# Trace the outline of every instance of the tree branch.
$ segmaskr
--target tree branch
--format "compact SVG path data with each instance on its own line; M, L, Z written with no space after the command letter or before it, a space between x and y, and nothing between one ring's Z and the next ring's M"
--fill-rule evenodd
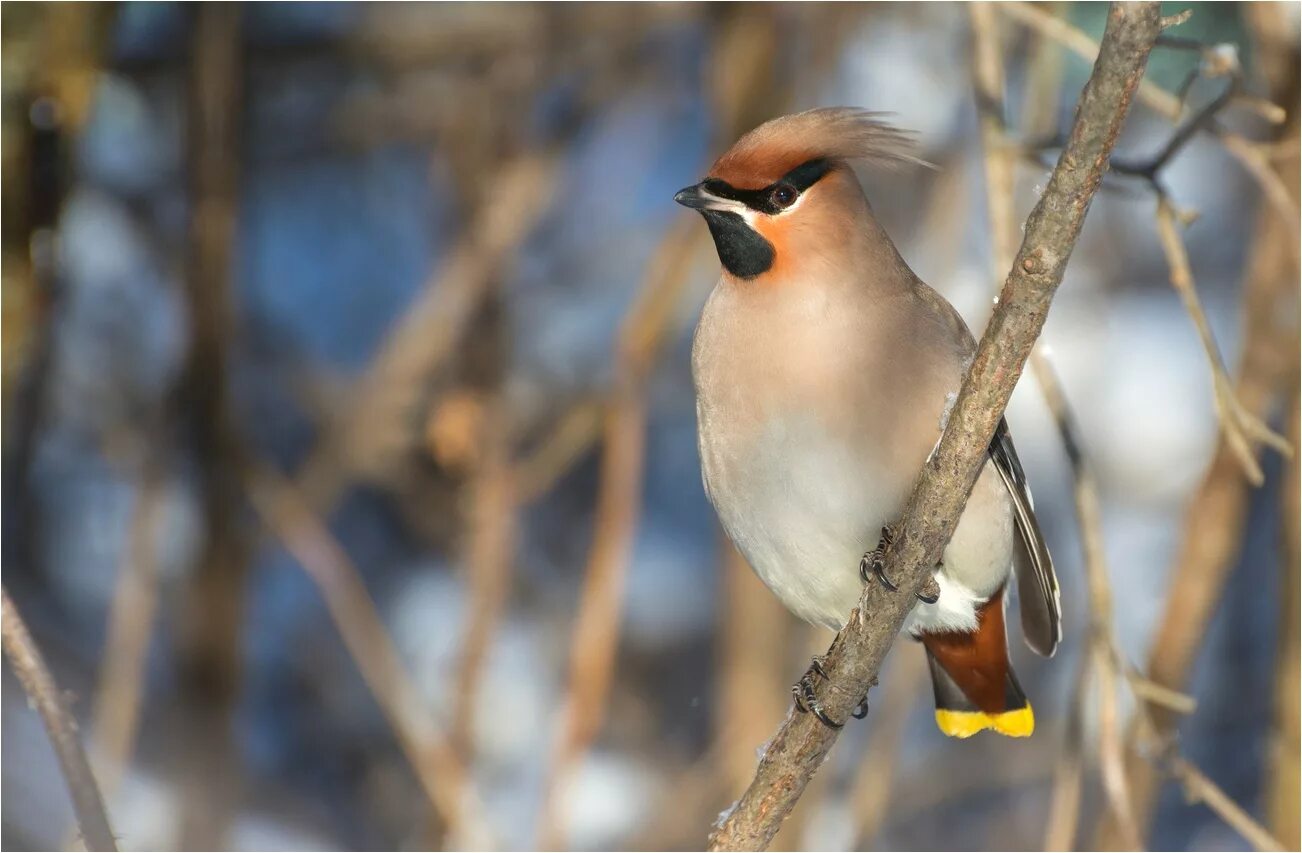
M77 724L63 701L60 691L7 590L1 590L3 651L29 698L41 716L60 764L71 795L73 808L87 849L94 851L113 851L117 849L99 790L77 735Z
M989 442L1041 329L1130 104L1159 30L1159 3L1112 4L1099 56L1081 97L1074 126L1046 190L1027 221L1024 239L938 446L923 469L886 558L891 575L900 579L898 593L868 584L856 610L831 647L823 668L829 673L822 704L834 718L846 718L873 681L919 590L940 558L984 461ZM755 780L710 839L711 849L764 849L830 750L838 734L810 715L791 712L760 761Z

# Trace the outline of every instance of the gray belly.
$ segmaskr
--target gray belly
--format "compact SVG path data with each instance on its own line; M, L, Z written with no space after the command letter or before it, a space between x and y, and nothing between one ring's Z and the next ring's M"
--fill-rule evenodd
M766 585L801 619L839 630L857 602L862 588L857 568L863 553L877 545L882 526L900 515L910 482L895 482L863 451L845 447L830 439L809 414L770 420L746 440L724 434L702 411L699 441L705 488L728 535Z

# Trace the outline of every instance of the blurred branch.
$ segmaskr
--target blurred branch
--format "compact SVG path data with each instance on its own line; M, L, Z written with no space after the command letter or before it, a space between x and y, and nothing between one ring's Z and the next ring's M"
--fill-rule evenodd
M793 636L792 621L780 602L761 582L736 548L720 530L722 587L717 668L718 708L715 714L714 741L721 754L717 767L723 792L742 789L754 775L757 748L782 718L787 698L785 663Z
M1159 197L1156 214L1160 241L1170 269L1170 279L1195 325L1212 373L1216 406L1226 441L1243 468L1246 476L1255 487L1264 482L1264 475L1253 450L1254 443L1262 442L1289 457L1294 452L1287 440L1272 430L1259 418L1245 408L1234 394L1234 389L1197 294L1186 250L1180 236L1176 213L1168 198Z
M1299 846L1299 802L1302 796L1299 778L1299 755L1302 750L1302 734L1299 729L1302 657L1300 653L1299 598L1301 594L1299 580L1299 518L1302 514L1299 504L1299 463L1296 457L1289 462L1280 487L1281 552L1278 637L1276 647L1273 723L1269 741L1269 755L1266 785L1267 815L1275 834L1291 849ZM1293 388L1289 431L1293 442L1299 441L1299 404L1298 377L1296 373L1288 383Z
M240 751L230 738L241 667L240 641L248 550L239 524L240 470L243 460L230 408L227 370L232 332L233 241L236 228L241 87L241 6L202 3L194 8L187 113L190 204L186 292L191 343L186 368L174 392L181 398L193 457L197 464L204 539L179 620L179 667L184 715L182 788L179 847L225 847L225 833L234 802Z
M602 410L602 404L595 400L583 400L565 411L531 453L516 462L514 476L516 499L521 505L531 503L549 492L555 485L587 452L600 433Z
M825 664L828 677L823 703L831 717L844 719L866 693L914 601L912 593L920 589L940 557L985 458L987 447L1041 327L1101 177L1159 29L1158 3L1112 4L1100 57L1081 96L1073 131L1044 193L1027 222L1024 240L940 441L921 474L887 557L889 573L900 580L897 594L875 585L867 585L858 606L830 649ZM793 711L768 747L751 786L709 841L712 849L763 849L827 755L838 734L810 715Z
M269 468L260 468L250 476L246 489L259 517L299 562L320 591L331 616L360 673L388 721L427 798L448 829L451 849L482 846L488 843L482 809L472 789L467 770L452 745L436 725L414 686L361 578L343 548L288 481Z
M1227 433L1223 431L1208 470L1185 511L1185 528L1173 562L1168 596L1151 645L1145 669L1153 684L1176 691L1184 689L1210 622L1241 548L1250 500L1250 485L1243 475L1243 464ZM1246 412L1264 423L1288 386L1298 359L1298 273L1295 259L1287 245L1294 236L1273 212L1264 208L1257 214L1255 237L1244 276L1242 351L1233 395ZM1127 762L1136 813L1146 825L1156 802L1160 779L1149 762L1134 754ZM1145 721L1137 715L1130 724L1127 738L1133 749L1146 738L1160 744L1172 737L1179 716L1160 706L1151 709L1151 737L1146 737ZM1104 823L1094 841L1095 848L1112 849L1122 844L1111 822ZM1297 160L1280 164L1282 182L1297 187ZM1289 125L1296 129L1297 118L1294 114ZM1255 459L1261 449L1251 448Z
M464 550L465 571L470 591L469 609L455 689L451 731L452 742L467 766L473 763L475 726L482 673L509 594L516 539L516 508L510 456L513 418L503 387L508 332L506 328L498 281L488 302L478 335L488 346L480 409L476 457L469 486L468 543Z
M1086 653L1079 665L1067 713L1066 723L1062 738L1063 746L1055 766L1050 797L1050 803L1044 836L1043 849L1049 851L1075 849L1080 817L1085 765L1085 744L1084 717L1092 658Z
M599 492L594 523L594 535L571 640L569 682L562 710L557 747L545 781L538 845L545 850L564 846L559 806L572 775L602 725L618 643L623 584L640 508L645 430L645 386L662 341L663 333L702 242L697 223L681 217L670 229L648 267L636 304L626 317L619 336L612 392L603 417L603 446Z
M922 654L911 654L898 657L882 689L885 696L878 708L878 716L850 791L849 800L855 824L848 849L868 849L884 825L893 799L898 793L893 782L906 737L907 723L924 690L928 673Z
M1109 807L1117 814L1127 814L1128 805L1124 784L1117 784L1119 751L1117 747L1115 672L1096 653L1101 644L1105 651L1112 648L1110 601L1101 532L1098 528L1097 496L1090 471L1085 466L1077 430L1063 390L1041 347L1037 345L1031 356L1031 364L1054 419L1072 469L1077 515L1081 526L1093 617L1068 712L1062 752L1055 768L1045 839L1046 850L1063 850L1073 848L1079 821L1084 770L1084 724L1092 675L1099 676L1101 711L1104 767L1111 771L1107 788ZM1011 244L1017 238L1011 146L1004 116L1005 77L1002 67L1002 49L992 4L976 3L970 5L974 41L974 76L987 180L987 201L995 275L1000 277L1011 262ZM1056 111L1058 74L1046 83L1038 72L1032 74L1032 83L1038 82L1047 103L1025 97L1042 115L1027 117L1028 133L1037 130L1036 119L1048 123ZM1037 60L1044 63L1046 39L1037 40Z
M87 849L94 851L113 851L117 849L98 787L77 735L77 723L66 707L60 691L18 611L6 589L0 589L3 607L0 629L3 640L3 650L29 699L41 716L70 792L73 808Z
M1180 124L1159 153L1143 161L1112 160L1111 172L1145 180L1157 195L1157 223L1162 246L1171 270L1171 280L1196 327L1210 366L1217 412L1221 423L1251 483L1260 485L1264 476L1249 446L1259 440L1287 455L1293 451L1287 441L1246 410L1236 398L1222 358L1198 298L1176 220L1187 226L1196 214L1176 211L1161 180L1161 172L1200 130L1215 130L1220 112L1239 97L1243 86L1243 72L1234 53L1187 40L1163 36L1158 45L1199 52L1203 60L1190 77L1226 78L1227 82L1221 93ZM1012 17L1034 25L1043 34L1057 33L1077 48L1091 39L1037 8L1014 3L1007 6ZM1183 109L1183 97L1168 116L1178 122ZM1254 155L1249 158L1252 170L1259 168L1267 159ZM1005 161L1006 157L990 155L987 160ZM1270 186L1279 186L1278 178L1271 178ZM1225 137L1227 147L1238 144ZM1001 147L1006 150L1012 147L1007 141Z
M1297 200L1271 167L1268 145L1252 142L1218 124L1210 124L1209 129L1218 137L1225 148L1256 181L1285 226L1287 245L1296 263L1299 253L1299 233L1302 223L1299 218ZM1088 61L1093 61L1098 54L1099 46L1089 35L1030 2L1007 2L1000 4L999 9L1021 23L1060 43L1065 47ZM1137 94L1139 101L1174 123L1178 123L1183 112L1183 99L1148 80L1140 82Z
M133 752L139 722L141 702L144 693L148 649L157 610L159 574L158 537L165 507L166 483L162 466L152 455L146 459L138 488L125 551L120 564L108 621L106 643L94 707L92 734L93 750L105 796L112 801Z
M1059 380L1045 358L1033 359L1033 367L1058 428L1073 471L1076 508L1084 547L1091 616L1085 666L1096 682L1098 691L1099 760L1110 812L1124 838L1137 850L1142 846L1133 809L1125 767L1125 754L1118 701L1119 654L1113 621L1112 596L1102 532L1098 491L1092 472L1085 461L1079 440L1079 432ZM1088 697L1084 689L1088 682L1087 675L1080 680L1081 691L1075 698L1083 706Z
M1183 787L1187 800L1192 803L1201 802L1207 806L1253 845L1257 851L1281 851L1286 849L1270 833L1229 797L1221 789L1193 765L1178 755L1170 759L1170 773Z
M489 179L477 212L444 262L437 268L358 383L339 421L330 426L296 480L310 506L321 513L331 507L351 474L364 471L373 473L404 457L404 451L419 442L420 402L425 399L428 383L460 345L470 323L491 288L491 281L502 274L515 252L550 205L559 166L554 156L526 153L504 162Z

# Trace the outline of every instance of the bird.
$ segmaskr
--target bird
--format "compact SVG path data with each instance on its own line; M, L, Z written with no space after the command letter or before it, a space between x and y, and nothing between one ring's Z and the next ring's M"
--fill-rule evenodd
M977 344L955 307L913 272L877 219L853 168L863 163L897 167L918 162L912 135L891 125L880 112L834 106L774 118L744 135L712 165L703 180L678 192L673 200L703 215L723 270L702 309L691 346L702 482L722 527L761 580L795 615L810 623L841 630L871 577L894 589L881 559L919 473L937 444ZM1017 738L1032 734L1035 715L1010 663L1004 622L1010 581L1016 580L1023 637L1034 653L1051 657L1061 640L1061 602L1053 562L1035 515L1032 498L1006 422L1001 419L982 471L930 582L902 628L924 646L933 683L936 724L945 735L962 738L987 730ZM813 686L824 674L818 657L793 689L798 708L839 729L818 700ZM853 716L867 714L866 696Z

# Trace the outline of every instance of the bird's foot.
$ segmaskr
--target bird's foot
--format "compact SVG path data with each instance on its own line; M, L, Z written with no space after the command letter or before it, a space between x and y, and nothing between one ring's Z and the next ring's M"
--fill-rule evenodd
M859 572L863 582L868 583L870 574L886 589L893 592L898 591L898 586L885 574L885 553L894 540L894 533L888 525L881 530L881 538L877 547L865 554L861 560ZM921 602L927 604L934 604L939 600L940 591L937 581L931 576L916 595Z
M815 689L815 680L820 679L826 681L828 677L823 665L823 657L815 655L805 673L792 688L793 699L798 710L804 713L811 713L825 725L833 729L841 729L844 725L833 720L827 713L817 696ZM864 719L868 712L867 696L860 700L850 715L856 719Z
M887 576L885 572L885 554L895 536L889 526L884 526L881 530L881 536L878 546L863 555L859 568L861 579L864 583L868 583L870 574L884 587L891 591L897 591L897 587Z

